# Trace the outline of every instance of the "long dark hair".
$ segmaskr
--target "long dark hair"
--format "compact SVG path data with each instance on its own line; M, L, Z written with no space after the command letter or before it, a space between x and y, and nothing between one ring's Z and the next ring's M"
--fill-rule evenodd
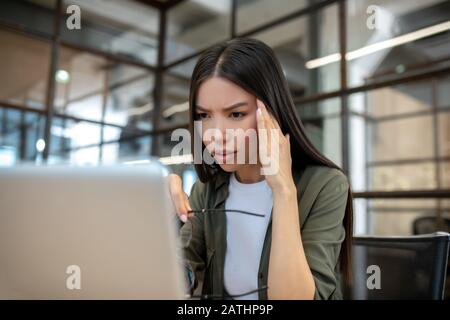
M229 80L261 100L278 122L284 135L290 133L292 164L296 169L301 170L311 164L320 165L343 170L317 150L307 137L304 126L297 116L294 105L282 68L273 51L269 46L259 40L247 38L236 38L214 46L202 53L193 71L190 87L189 105L190 109L190 123L191 137L200 133L194 131L195 107L197 90L203 81L215 75ZM340 258L340 269L348 282L351 278L351 244L353 232L353 213L351 188L349 188L344 223L346 234L345 239L341 247ZM216 165L208 165L203 160L201 164L195 164L195 168L200 180L205 183L212 179L220 168ZM192 143L192 153L199 152L194 149L194 143ZM202 152L205 147L202 143Z

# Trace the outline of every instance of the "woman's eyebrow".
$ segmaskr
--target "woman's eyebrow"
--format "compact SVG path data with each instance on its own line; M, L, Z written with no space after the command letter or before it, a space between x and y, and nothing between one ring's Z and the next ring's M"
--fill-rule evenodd
M223 111L228 111L248 104L247 102L243 101L242 102L238 102L233 104L229 106L224 108ZM196 110L207 112L209 111L209 110L199 105L196 105Z
M209 110L198 105L196 105L195 108L195 110L201 111L205 111L205 112L209 111Z
M238 107L243 106L248 104L247 102L243 101L244 102L239 102L225 108L224 107L224 111L228 111Z

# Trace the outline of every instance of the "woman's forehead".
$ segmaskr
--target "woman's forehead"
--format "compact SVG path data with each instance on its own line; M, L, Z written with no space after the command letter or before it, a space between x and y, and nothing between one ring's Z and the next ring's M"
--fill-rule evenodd
M230 106L239 102L244 102L251 103L254 98L251 94L229 80L219 77L214 77L204 81L199 87L197 91L196 104L205 109L221 109Z

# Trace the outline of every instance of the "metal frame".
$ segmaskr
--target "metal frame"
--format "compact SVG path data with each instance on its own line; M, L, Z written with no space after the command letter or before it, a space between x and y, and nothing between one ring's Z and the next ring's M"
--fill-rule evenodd
M167 25L167 9L165 8L160 10L159 19L158 47L157 62L157 69L155 75L155 80L153 92L154 107L153 110L153 129L159 129L160 125L160 121L162 105L163 101L163 92L164 88L163 81L163 75L164 71L162 67L164 62L165 52L165 45ZM156 136L154 136L151 142L151 155L155 156L159 154L159 138Z
M160 129L160 112L162 107L164 86L163 79L164 74L170 73L170 69L200 55L205 49L197 51L167 64L164 63L166 40L167 16L170 9L186 0L170 0L166 1L148 0L137 0L160 10L158 54L157 65L153 66L114 54L64 41L59 37L59 23L62 18L62 0L57 0L54 17L54 32L52 36L16 25L0 23L0 28L21 33L37 39L50 42L52 46L50 74L46 93L47 101L45 110L37 110L26 106L0 101L0 106L13 109L37 113L46 117L44 136L47 146L44 152L44 158L48 158L50 143L50 130L53 117L58 117L80 121L85 121L105 126L124 127L104 122L103 117L101 121L96 121L55 113L53 109L53 103L55 92L55 81L54 76L58 63L59 50L61 46L87 52L101 56L111 61L137 66L147 70L155 74L155 83L153 93L155 113L152 122L152 131L141 130L127 140L148 135L154 137L171 131L177 128L186 128L187 124L178 125L170 128ZM349 152L350 148L349 143L350 132L349 119L353 113L348 107L348 96L355 93L369 91L385 87L431 79L450 75L450 66L445 66L439 69L425 71L420 73L401 75L392 79L383 80L378 82L371 82L355 87L347 87L347 64L345 59L340 60L340 89L330 92L326 92L304 97L294 97L294 102L299 106L338 97L341 101L342 145L342 152L343 170L350 175ZM237 32L237 20L238 0L231 0L230 29L230 39L236 37L248 37L285 23L293 19L310 14L334 4L338 4L339 49L341 56L345 57L346 49L347 34L346 0L325 0L301 9L242 33ZM432 198L439 199L450 198L450 189L429 190L393 191L386 192L382 191L354 192L354 197L367 199L384 198ZM159 139L152 139L151 153L156 156L159 151ZM438 112L444 111L436 108L434 97L433 108L433 118L436 124ZM449 161L449 158L440 158L436 152L432 161ZM123 138L115 141L101 141L100 146L105 144L123 141ZM436 140L438 134L436 126L435 126L433 135ZM369 119L369 115L359 115ZM435 139L435 152L438 143ZM439 182L439 170L436 175Z
M59 61L60 39L60 16L62 8L62 0L57 0L56 7L54 13L54 33L52 41L51 54L50 69L48 77L48 81L46 99L46 112L44 134L44 140L47 145L43 151L43 157L44 161L47 161L49 153L51 142L51 129L53 117L56 80L55 77L57 70Z

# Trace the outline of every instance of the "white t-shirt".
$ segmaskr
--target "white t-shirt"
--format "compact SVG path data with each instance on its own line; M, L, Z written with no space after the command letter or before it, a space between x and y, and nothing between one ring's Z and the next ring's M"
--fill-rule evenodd
M264 215L264 217L255 216L233 212L226 212L227 222L227 247L225 259L224 274L224 283L226 291L231 295L235 295L244 293L258 289L258 274L261 254L266 233L271 214L273 204L272 191L265 180L255 183L248 184L240 183L236 178L234 174L230 175L229 194L225 204L225 209L236 209ZM237 297L234 299L258 299L258 292L241 297Z

